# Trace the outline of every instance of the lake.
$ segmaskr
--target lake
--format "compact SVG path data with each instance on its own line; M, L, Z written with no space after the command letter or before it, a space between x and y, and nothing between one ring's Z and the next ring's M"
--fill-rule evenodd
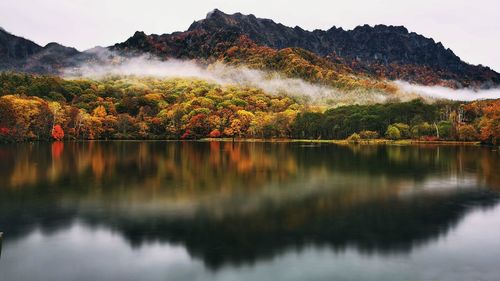
M0 145L0 232L4 232L0 261L0 281L35 281L166 280L171 281L216 280L324 280L445 281L500 280L500 154L498 150L483 147L422 145L418 146L345 146L330 144L201 142L77 142L6 144Z

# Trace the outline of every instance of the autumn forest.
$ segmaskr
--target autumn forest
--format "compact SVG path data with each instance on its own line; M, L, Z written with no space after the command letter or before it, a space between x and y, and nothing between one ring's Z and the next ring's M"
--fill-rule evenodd
M7 72L0 74L0 142L25 141L123 139L179 139L228 138L289 139L346 139L353 140L385 138L395 140L402 139L480 141L486 144L500 144L500 100L468 102L440 101L430 103L419 99L407 102L390 102L382 104L334 106L320 105L287 95L270 95L259 89L247 87L224 86L196 79L167 79L124 77L111 77L99 80L83 79L65 79L53 76L36 75Z

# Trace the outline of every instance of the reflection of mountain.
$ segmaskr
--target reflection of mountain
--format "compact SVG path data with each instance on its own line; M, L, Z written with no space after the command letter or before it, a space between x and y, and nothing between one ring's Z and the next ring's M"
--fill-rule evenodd
M272 256L289 249L313 245L329 246L338 249L353 246L363 251L385 253L410 251L414 247L443 235L473 208L495 205L498 196L482 186L498 188L495 172L499 156L481 148L453 147L349 147L327 146L308 148L290 144L175 143L69 143L50 149L42 145L19 145L14 148L0 147L0 228L7 233L7 241L21 237L37 228L48 231L66 228L75 220L112 229L125 237L134 246L153 241L183 244L192 255L214 268L227 263L245 263Z
M75 219L82 221L89 225L102 226L121 234L135 247L148 242L159 241L184 245L193 257L201 259L210 267L215 268L227 263L236 264L254 262L260 259L273 256L291 248L300 249L307 245L328 246L340 250L350 246L365 252L376 252L380 254L411 251L414 247L445 234L458 223L461 218L474 208L492 206L497 202L497 196L485 191L470 190L444 195L431 195L402 199L392 198L370 202L344 209L338 209L336 205L338 198L308 198L284 208L276 208L271 205L256 213L240 216L236 215L219 219L207 215L201 211L194 218L164 218L160 212L154 216L136 216L108 210L103 206L96 210L80 212L66 208L46 207L41 214L38 204L23 205L20 217L13 213L6 213L2 210L0 217L0 225L7 226L8 239L13 239L18 235L25 235L36 227L41 227L43 232L50 232L69 227ZM2 203L2 209L6 206Z
M407 201L394 199L382 202L371 202L351 209L330 211L322 198L311 199L285 209L270 209L245 217L233 217L222 220L212 220L201 215L194 220L183 221L155 219L136 221L125 218L115 218L105 224L120 232L134 245L147 241L163 241L183 244L193 256L200 258L209 266L215 268L227 262L232 263L254 262L265 257L271 257L289 248L299 249L307 245L327 245L339 250L351 245L363 251L382 253L411 251L414 246L444 234L475 206L484 206L493 205L497 200L488 193L476 193L472 192L437 198L424 197Z

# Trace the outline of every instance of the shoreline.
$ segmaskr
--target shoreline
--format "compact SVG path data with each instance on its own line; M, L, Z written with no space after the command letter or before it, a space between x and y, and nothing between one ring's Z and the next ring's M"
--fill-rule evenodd
M478 141L436 141L414 140L410 139L400 140L376 139L354 141L342 140L301 139L269 139L247 138L235 138L234 140L231 138L204 138L200 139L189 139L185 140L175 139L107 139L85 140L62 140L61 143L94 142L220 142L251 143L300 143L323 144L350 145L453 145L494 147L494 146L482 144ZM55 143L59 141L37 140L30 141L0 142L0 145L5 144L39 143Z
M235 139L234 142L248 142L275 143L315 143L319 144L324 143L330 144L345 145L419 145L423 144L446 145L458 145L479 146L483 145L478 141L433 141L413 140L409 139L405 140L372 139L370 140L362 140L355 142L350 141L346 140L322 140L300 139L251 139ZM215 139L211 138L206 138L198 140L194 140L192 141L207 142L213 141L226 142L230 142L234 141L230 138L219 138Z

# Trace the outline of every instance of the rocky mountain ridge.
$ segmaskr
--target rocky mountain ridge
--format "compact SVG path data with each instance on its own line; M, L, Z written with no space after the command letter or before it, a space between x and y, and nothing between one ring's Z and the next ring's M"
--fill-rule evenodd
M268 56L263 59L269 62L280 60L268 50L278 51L290 48L299 54L311 64L321 62L323 67L330 67L332 71L346 71L354 75L370 76L376 79L403 80L426 85L440 85L456 88L465 87L486 88L495 87L500 84L500 74L487 67L468 64L440 43L413 32L409 32L405 27L380 25L372 27L367 25L359 26L351 30L334 27L327 30L308 31L298 27L288 27L268 19L257 18L253 15L244 15L240 13L228 14L216 9L209 13L205 19L193 22L187 31L159 35L137 32L124 42L106 48L124 55L151 54L160 58L194 59L202 62L225 61L234 61L233 55L235 48L248 50L248 46L252 46L252 53L237 58L239 63L246 63L254 61L254 56L262 56L263 52ZM80 52L75 49L52 43L42 47L31 41L0 30L0 70L12 70L39 73L57 73L63 68L76 66L80 63L100 59L94 52Z

